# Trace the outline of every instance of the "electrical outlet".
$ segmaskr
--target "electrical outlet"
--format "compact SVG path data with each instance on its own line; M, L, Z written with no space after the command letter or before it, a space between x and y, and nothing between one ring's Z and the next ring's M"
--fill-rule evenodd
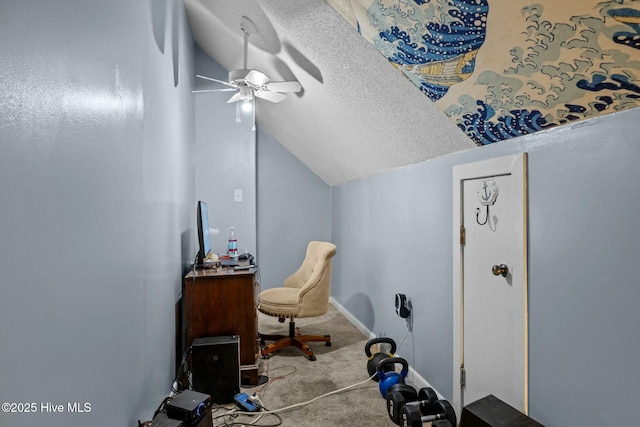
M243 200L243 193L242 189L235 189L234 192L234 202L242 202Z

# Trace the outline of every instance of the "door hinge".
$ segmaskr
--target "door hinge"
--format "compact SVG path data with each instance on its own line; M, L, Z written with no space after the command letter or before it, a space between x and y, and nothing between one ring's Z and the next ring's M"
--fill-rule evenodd
M460 369L460 385L461 387L465 387L465 380L466 372L463 366L461 366Z
M461 245L465 245L466 239L466 235L465 228L466 227L462 226L460 228L460 243Z

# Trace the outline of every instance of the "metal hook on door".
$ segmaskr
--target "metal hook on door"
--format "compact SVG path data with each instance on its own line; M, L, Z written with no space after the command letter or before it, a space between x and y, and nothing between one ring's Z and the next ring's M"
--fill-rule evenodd
M477 195L481 204L486 207L486 213L484 222L480 222L479 217L481 211L480 207L476 208L476 221L480 226L487 224L489 217L489 207L495 203L498 193L498 187L495 181L492 177L491 179L483 180L480 185L477 191Z
M476 209L476 222L481 226L486 224L488 220L489 216L489 205L486 205L486 213L484 222L481 223L479 219L479 215L481 210L478 206Z

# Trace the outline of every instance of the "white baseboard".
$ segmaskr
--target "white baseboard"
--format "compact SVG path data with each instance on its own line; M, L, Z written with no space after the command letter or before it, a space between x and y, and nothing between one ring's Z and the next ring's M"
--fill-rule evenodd
M370 339L376 338L376 335L371 331L361 322L356 318L338 302L331 296L329 302L333 306L351 323L364 335ZM411 380L413 386L417 389L425 387L432 387L437 394L439 399L445 399L432 385L410 366L408 376ZM363 348L363 369L367 370L364 363L364 359L366 356ZM399 353L395 356L402 357Z
M330 297L329 301L331 305L332 305L351 323L364 335L370 339L376 338L376 335L371 331L348 311L338 302L332 297Z

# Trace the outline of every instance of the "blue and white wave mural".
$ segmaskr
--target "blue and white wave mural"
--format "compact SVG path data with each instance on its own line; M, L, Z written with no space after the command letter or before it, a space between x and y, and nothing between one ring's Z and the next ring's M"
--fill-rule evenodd
M340 13L396 67L445 112L457 126L479 145L485 145L571 122L640 106L640 0L583 1L570 3L545 0L535 2L500 0L326 0Z

